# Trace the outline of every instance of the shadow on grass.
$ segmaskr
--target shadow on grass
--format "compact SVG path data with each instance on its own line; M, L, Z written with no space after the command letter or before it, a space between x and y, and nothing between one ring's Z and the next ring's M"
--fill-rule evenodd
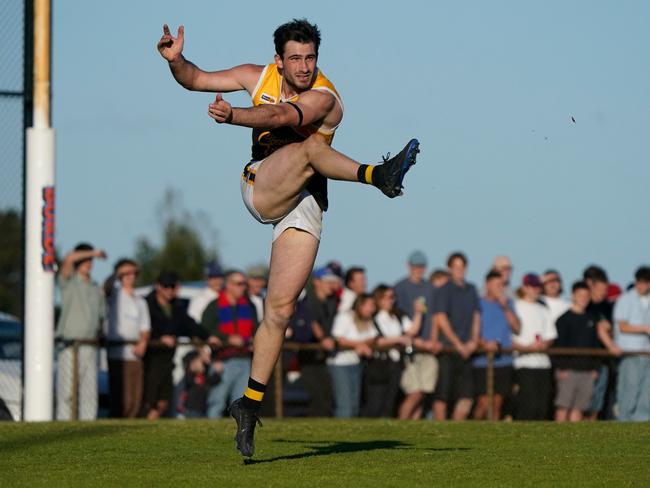
M287 460L296 460L319 456L326 456L336 454L343 454L357 452L392 449L405 450L434 451L434 452L457 451L468 451L472 449L461 447L439 448L422 448L414 447L410 444L401 441L391 440L379 440L354 442L344 441L304 441L276 440L272 442L283 443L292 443L303 444L305 448L310 450L306 452L280 456L264 459L244 459L244 465L250 465Z
M22 437L17 439L13 439L0 443L0 453L8 453L34 447L39 447L50 444L73 442L106 436L110 436L121 433L128 429L141 429L143 426L127 425L93 425L85 422L65 425L63 428L57 428L46 431L34 431L31 435Z

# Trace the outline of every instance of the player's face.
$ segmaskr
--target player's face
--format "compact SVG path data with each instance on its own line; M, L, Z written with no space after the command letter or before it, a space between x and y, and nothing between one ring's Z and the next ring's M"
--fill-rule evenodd
M282 74L286 82L297 90L303 91L309 89L316 73L317 54L313 43L302 43L295 41L289 41L285 44L284 55L281 57L276 54L275 58L277 66L282 70Z

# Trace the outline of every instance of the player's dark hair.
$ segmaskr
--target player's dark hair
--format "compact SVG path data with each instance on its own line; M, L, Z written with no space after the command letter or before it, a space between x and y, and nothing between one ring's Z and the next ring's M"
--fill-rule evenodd
M585 281L579 280L581 281L576 281L572 286L572 293L574 293L579 290L582 289L589 291L589 287L587 283Z
M590 265L584 270L583 275L583 279L588 282L590 281L595 282L608 283L608 277L606 271L602 267L595 265Z
M464 266L467 266L468 260L464 253L460 252L454 252L448 257L447 262L447 266L450 267L453 261L457 259L460 259L463 263Z
M650 282L650 267L646 266L642 266L637 269L637 270L635 274L635 280L637 281Z
M486 275L485 277L485 281L488 282L493 279L502 279L503 275L498 271L494 269L491 269Z
M350 282L354 279L354 275L357 273L365 273L365 269L362 267L351 267L346 271L344 280L345 286L348 286Z
M309 23L306 19L295 19L282 25L277 28L273 34L276 53L283 58L286 43L289 41L294 41L302 43L313 43L317 56L321 39L320 32L317 25Z

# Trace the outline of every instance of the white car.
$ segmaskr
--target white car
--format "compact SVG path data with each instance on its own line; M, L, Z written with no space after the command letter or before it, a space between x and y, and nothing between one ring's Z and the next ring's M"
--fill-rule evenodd
M22 420L22 343L23 325L16 317L0 312L0 399L2 400L13 420ZM2 412L0 412L0 418L2 418Z

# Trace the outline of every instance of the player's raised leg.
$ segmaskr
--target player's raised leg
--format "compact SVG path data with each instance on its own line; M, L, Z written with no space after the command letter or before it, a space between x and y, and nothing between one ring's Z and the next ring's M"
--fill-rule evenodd
M278 150L265 159L258 169L255 182L254 205L258 212L266 219L275 219L283 216L294 207L299 196L307 182L315 171L329 179L360 182L374 185L391 198L400 195L405 174L416 161L416 157L419 150L419 142L415 139L409 141L402 151L392 158L385 158L383 164L374 166L359 163L330 147L321 135L315 134L300 143L291 144Z
M235 401L231 407L231 414L237 422L237 430L236 437L237 447L244 456L252 456L254 451L254 431L258 418L258 411L262 401L266 387L281 350L285 332L295 308L296 300L304 287L312 271L318 248L319 240L308 232L289 227L273 243L264 318L255 334L252 367L248 387L242 398Z

